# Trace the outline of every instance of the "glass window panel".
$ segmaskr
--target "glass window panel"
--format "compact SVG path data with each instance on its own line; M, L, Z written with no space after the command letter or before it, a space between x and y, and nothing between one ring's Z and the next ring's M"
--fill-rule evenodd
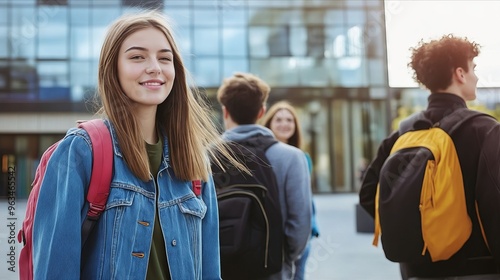
M363 25L366 21L366 15L364 10L354 10L350 9L352 10L345 10L347 22L348 23L351 25L355 25L359 24ZM356 1L351 1L354 2L358 2Z
M247 59L236 59L224 58L223 61L223 77L228 77L232 75L236 72L249 72L249 64Z
M92 37L91 44L91 57L97 59L99 58L100 52L104 39L107 29L106 27L93 27L91 30L91 39Z
M11 37L10 46L11 50L10 57L13 58L29 58L31 59L35 57L35 37L37 34L37 25L35 19L35 12L33 8L15 8L15 7L11 9L11 18L12 22L11 29Z
M71 100L76 102L83 101L86 93L87 95L89 90L95 86L92 83L91 75L92 71L91 68L92 66L90 61L71 61L70 66L70 72L71 78L70 77L71 92Z
M163 0L121 0L123 6L134 7L144 9L162 9L164 5Z
M222 10L222 18L223 24L224 26L241 25L246 25L247 23L247 15L245 10L243 9L234 7L229 5L230 6L224 6Z
M296 56L306 56L307 52L307 48L308 36L307 29L304 27L293 27L291 28L290 37L290 47L291 55Z
M361 8L365 6L365 2L370 2L370 0L356 1L350 1L346 0L345 2L344 0L345 6L348 9L357 8Z
M84 26L88 27L90 23L90 9L86 8L71 8L70 11L70 17L71 25L74 26Z
M194 61L194 80L197 85L204 87L218 87L221 81L219 60L215 58L196 58Z
M368 86L367 72L366 67L366 60L359 57L346 57L337 59L337 68L339 71L339 85L346 87L355 87Z
M117 18L120 14L120 10L115 7L111 8L92 8L91 11L92 11L91 20L93 26L100 27L104 26L106 27Z
M347 30L347 54L350 56L359 56L364 54L365 52L364 48L365 48L363 37L363 33L362 28L361 26L353 26Z
M192 44L191 40L192 36L191 37L192 29L188 26L180 26L176 28L176 33L175 42L180 52L183 56L190 55L192 54Z
M268 38L270 33L270 29L265 27L251 27L249 30L249 41L250 55L253 57L269 57L270 53L268 43Z
M92 6L111 6L109 5L120 6L122 1L122 0L92 0Z
M93 58L91 61L90 73L91 73L90 77L91 81L91 84L97 86L98 70L98 58Z
M191 10L187 8L171 8L167 6L164 10L164 12L167 16L171 18L176 26L181 25L189 25L191 22Z
M371 1L367 0L369 1L364 1L366 6L369 7L378 8L382 8L383 6L384 1L383 0L377 1Z
M194 28L194 42L193 47L195 55L218 55L220 47L219 46L221 40L219 38L219 30L216 28Z
M36 4L37 0L8 0L6 1L4 0L4 2L16 4L19 4L30 5L34 6Z
M9 81L9 69L7 60L0 60L0 98L8 91L9 87L8 85Z
M68 5L71 6L79 6L81 7L86 6L88 7L92 2L92 0L68 0Z
M239 2L247 2L244 0L190 0L192 3L194 7L199 8L197 7L210 8L215 8L222 7L230 5L238 5L238 3ZM239 5L243 5L245 3L240 3Z
M92 42L90 27L90 10L87 8L71 8L70 11L71 24L70 27L70 54L72 59L86 59L91 57L92 49L91 40Z
M68 0L38 0L38 5L67 5Z
M288 9L249 9L249 19L248 21L250 25L274 25L297 24L303 24L303 18L301 10L295 9L294 10Z
M247 56L248 51L247 50L247 36L245 28L224 28L223 31L223 36L222 40L223 48L223 56Z
M37 63L37 70L39 81L39 100L70 100L70 91L68 77L68 62L50 61L43 61Z
M193 19L194 25L209 26L218 26L219 22L220 15L218 9L211 9L207 8L205 9L195 8L193 11Z
M190 6L190 0L164 0L165 4L165 5L168 9L169 6L178 6L185 7Z
M337 59L325 59L324 62L324 69L328 76L329 84L335 86L339 86L340 84L341 79L340 75L340 71L337 65Z
M370 81L370 85L375 86L382 86L385 84L386 78L386 66L383 59L369 59L368 62L368 70Z
M301 86L320 87L325 87L329 85L329 79L327 71L325 71L324 61L323 59L309 58L298 59L299 71L299 78Z
M9 81L10 91L16 94L22 94L27 95L23 98L33 99L35 97L34 93L37 86L37 77L36 72L34 66L29 64L24 61L12 61L10 66L10 70Z
M39 58L68 58L68 25L67 8L60 6L43 6L38 11L38 46L37 53Z
M9 20L8 14L7 12L11 9L6 9L8 8L4 6L0 6L0 25L7 25L7 24Z
M323 9L316 9L312 10L305 10L304 15L303 13L304 20L304 24L307 25L319 25L323 24L325 20L325 16L327 15L327 11Z
M339 0L334 0L336 1L328 0L304 0L303 3L304 6L309 7L322 7L320 6L327 7L335 7L342 8L343 6L343 2L345 1ZM371 1L373 0L368 0Z
M325 57L331 57L329 58L338 57L342 57L346 55L347 51L345 30L343 27L339 27L331 26L333 27L328 27L324 30L325 34Z
M297 63L296 58L271 58L267 59L252 59L250 62L250 72L254 73L261 77L265 77L266 82L268 82L271 87L276 86L295 86L299 85L299 79Z
M309 56L321 58L325 56L325 28L322 26L309 26L311 27L307 27L307 56Z
M344 10L336 9L330 9L328 10L327 10L324 18L325 24L339 25L343 25L344 23Z
M267 43L269 46L270 56L291 56L290 47L290 26L278 26L270 28L270 33L267 39Z
M7 58L8 56L8 46L7 48L8 42L8 28L4 24L0 23L0 58Z
M247 2L249 7L261 7L265 8L278 7L299 7L303 5L303 1L281 1L271 0L269 1L249 1ZM307 1L311 1L309 0L304 0L304 2Z

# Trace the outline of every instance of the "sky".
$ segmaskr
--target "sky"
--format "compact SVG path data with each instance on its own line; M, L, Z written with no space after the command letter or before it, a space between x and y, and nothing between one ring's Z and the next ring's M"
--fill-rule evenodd
M481 47L479 56L474 59L477 65L476 72L479 78L478 87L500 87L500 31L500 1L487 0L483 1L464 0L458 1L447 0L441 1L423 0L407 1L385 0L388 61L389 83L390 87L415 87L419 86L412 80L412 72L407 66L410 54L409 48L415 46L422 39L426 41L437 39L446 34L452 34L470 39L478 43Z

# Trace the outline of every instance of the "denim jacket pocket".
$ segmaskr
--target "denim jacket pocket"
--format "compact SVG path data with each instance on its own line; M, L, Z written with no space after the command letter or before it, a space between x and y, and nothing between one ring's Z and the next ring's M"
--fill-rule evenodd
M131 206L133 203L135 192L126 188L124 188L120 186L116 186L112 185L110 191L106 206L106 210L117 207L122 206Z
M201 218L199 219L203 219L207 211L207 207L204 202L201 199L194 197L191 198L186 200L178 204L180 209L181 213L185 214L189 214Z

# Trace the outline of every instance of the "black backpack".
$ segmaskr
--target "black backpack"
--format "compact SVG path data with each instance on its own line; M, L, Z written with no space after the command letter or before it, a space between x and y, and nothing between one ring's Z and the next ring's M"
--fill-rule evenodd
M455 146L451 137L461 125L477 116L489 116L482 113L464 108L456 110L434 124L421 112L409 117L401 123L399 131L400 136L391 148L391 152L381 169L376 201L375 232L374 245L376 245L380 233L384 252L388 259L395 262L409 262L414 263L449 260L468 241L472 231L472 223L468 213L462 172Z
M247 166L254 176L249 175L236 169L227 163L223 172L216 164L212 164L212 169L217 195L219 211L219 225L222 279L251 279L268 276L282 270L284 235L278 189L274 172L265 155L266 149L278 142L272 136L257 135L243 141L228 143L231 149L238 160Z

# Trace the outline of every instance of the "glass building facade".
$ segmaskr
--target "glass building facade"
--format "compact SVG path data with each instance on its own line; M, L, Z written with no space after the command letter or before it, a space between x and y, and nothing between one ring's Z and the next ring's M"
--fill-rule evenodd
M278 100L289 100L299 111L305 140L305 150L312 156L314 167L314 191L319 193L328 192L350 192L358 190L360 166L364 159L371 160L381 140L389 133L391 114L391 93L388 89L387 76L384 18L384 4L382 0L173 0L0 0L0 151L3 172L7 165L15 164L18 171L17 185L20 197L26 195L41 153L52 143L61 138L68 127L45 129L43 123L31 130L7 127L11 119L17 120L20 127L47 119L67 118L77 114L92 114L90 102L96 91L98 58L102 41L108 25L121 14L147 8L163 10L173 21L175 35L185 62L194 79L194 85L200 87L213 102L215 115L220 111L214 95L223 78L238 72L252 72L271 84L272 89L268 107ZM2 173L0 195L4 195L7 175Z

